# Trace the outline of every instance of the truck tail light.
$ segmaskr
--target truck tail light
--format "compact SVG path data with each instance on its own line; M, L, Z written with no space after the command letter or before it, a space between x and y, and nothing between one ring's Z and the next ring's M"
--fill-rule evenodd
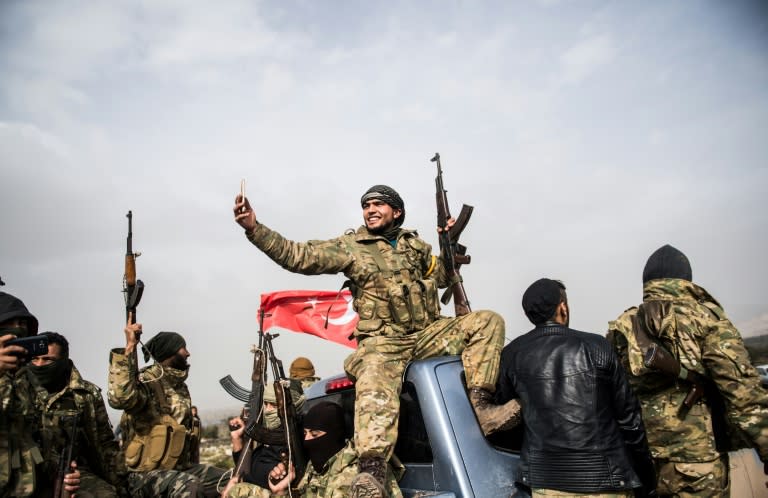
M347 378L343 378L341 379L333 380L326 383L325 390L326 394L336 392L350 388L354 386L354 382L353 382Z

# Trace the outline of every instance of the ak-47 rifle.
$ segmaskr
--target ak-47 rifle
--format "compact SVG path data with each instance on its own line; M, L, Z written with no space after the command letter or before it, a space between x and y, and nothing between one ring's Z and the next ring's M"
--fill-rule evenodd
M437 175L435 181L436 186L437 226L442 229L439 234L439 243L443 263L449 282L449 286L440 299L443 304L447 304L453 296L456 316L465 315L471 311L469 301L463 285L463 280L459 270L461 265L470 263L471 257L466 254L466 247L458 242L460 236L467 225L474 208L468 205L464 204L456 221L451 228L447 231L447 222L451 217L447 197L447 192L444 187L439 152L430 160L437 164Z
M706 378L696 372L690 371L683 367L673 355L657 341L648 334L647 327L658 327L660 324L647 323L652 320L642 306L632 318L632 330L643 357L643 363L645 367L670 377L688 382L691 386L689 391L678 411L677 415L680 420L684 419L690 409L705 393ZM654 310L653 316L661 313ZM655 303L649 306L656 306Z
M125 258L125 268L123 280L123 291L125 295L126 321L130 318L131 323L136 323L136 310L142 296L144 289L144 283L136 278L136 259L142 253L134 253L132 246L132 211L127 212L128 224L127 247Z
M260 427L263 416L263 407L264 388L267 377L266 366L267 366L264 348L264 338L263 329L264 311L259 309L259 344L252 348L253 358L253 363L251 379L251 391L247 390L236 383L230 374L219 381L224 390L240 401L248 403L248 414L245 421L246 427L245 433L248 437L232 475L240 478L249 470L252 453L252 447L254 427Z
M270 435L270 431L266 430L259 424L251 424L245 429L245 433L255 440L270 444L287 446L287 453L281 456L286 469L295 468L295 477L291 485L292 489L299 482L306 468L307 460L303 448L303 433L298 423L298 413L291 392L291 380L286 377L281 360L276 357L272 342L279 335L259 332L263 338L264 350L271 365L278 415L281 421L281 427L278 433Z
M71 423L68 440L65 448L63 448L58 462L57 471L55 477L53 498L69 498L70 493L64 489L63 481L65 477L70 471L70 464L72 460L77 436L77 428L78 414L76 413L69 417L62 417L63 420L69 419Z
M658 320L650 317L666 315L665 310L651 309L648 313L646 307L664 306L656 302L650 302L641 304L639 311L632 317L632 330L638 345L643 355L643 362L644 366L669 378L682 380L689 385L688 391L682 403L678 408L677 415L678 419L684 420L690 410L701 398L706 396L706 402L710 410L715 443L719 451L728 452L739 448L738 443L738 430L730 426L727 420L725 402L714 382L706 376L686 368L657 340L648 334L659 328Z

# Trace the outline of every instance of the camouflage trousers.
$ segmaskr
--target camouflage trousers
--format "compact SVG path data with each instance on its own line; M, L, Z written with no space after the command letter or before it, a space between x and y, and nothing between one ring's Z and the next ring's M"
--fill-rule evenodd
M634 492L629 490L625 491L620 491L593 493L579 493L547 489L532 489L532 498L552 497L565 498L630 498L634 497Z
M369 337L360 342L356 351L347 358L344 366L347 373L356 379L355 424L355 446L359 455L381 455L387 459L391 457L397 436L402 378L405 368L410 361L438 356L461 354L468 387L478 387L493 391L498 377L500 356L504 338L504 322L500 315L491 311L476 311L460 317L439 319L420 331L407 335Z
M719 459L709 462L693 463L662 461L655 461L657 476L657 490L659 497L690 498L729 498L730 492L728 477L728 457L726 453Z
M273 498L270 490L261 487L254 484L244 483L238 483L230 489L227 495L228 498Z
M90 472L84 469L80 469L80 488L76 493L77 498L116 498L119 496L114 486ZM46 498L53 496L55 483L52 478L43 483L38 483L34 494L24 493L20 494L9 490L7 492L0 492L0 498L11 497L26 496Z
M183 471L173 470L157 470L142 472L130 472L128 478L129 488L132 496L147 498L161 497L166 498L213 498L219 496L218 487L221 477L225 471L209 465L200 464L194 465Z
M117 498L118 496L116 489L106 481L92 473L81 469L80 472L80 488L76 493L77 498Z

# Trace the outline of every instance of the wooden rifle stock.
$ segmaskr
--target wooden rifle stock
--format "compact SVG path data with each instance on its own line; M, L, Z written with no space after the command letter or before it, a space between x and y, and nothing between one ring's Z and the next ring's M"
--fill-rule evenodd
M448 288L441 297L441 302L446 305L453 296L456 317L468 314L471 310L459 269L462 264L469 264L471 260L470 256L466 254L466 247L458 243L458 239L468 223L474 208L468 205L463 205L459 216L451 229L447 231L447 222L451 218L446 191L443 184L442 171L439 152L430 160L437 164L437 175L435 180L436 188L437 225L441 230L439 236L440 251L449 284Z
M129 211L126 216L128 219L128 233L126 243L125 267L123 281L123 291L125 295L126 319L130 318L132 323L136 323L136 310L143 294L144 284L142 281L137 279L136 266L136 258L141 254L133 252L132 243L132 211Z

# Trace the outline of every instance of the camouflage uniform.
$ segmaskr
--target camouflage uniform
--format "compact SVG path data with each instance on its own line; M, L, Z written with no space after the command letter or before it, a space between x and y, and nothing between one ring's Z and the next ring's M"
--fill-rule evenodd
M307 470L297 486L301 498L345 498L349 496L351 482L358 473L358 458L357 453L351 441L346 446L328 460L323 473L318 473L310 463ZM270 498L277 495L272 495L269 491L252 484L240 483L233 487L227 497L232 498ZM390 498L402 498L402 494L397 485L397 479L402 475L403 471L402 465L396 462L397 468L387 467L387 487Z
M34 404L36 393L29 379L26 367L22 367L14 372L6 372L0 376L0 455L0 498L12 497L43 496L35 491L41 487L36 484L44 477L39 466L44 461L38 444L39 434L39 423Z
M644 366L642 353L633 332L633 318L639 323L651 324L647 334L660 342L687 369L703 375L712 380L724 402L727 425L739 431L757 450L762 460L768 462L768 396L760 384L758 373L751 363L740 334L728 319L720 304L702 288L687 280L674 278L648 280L644 286L643 307L629 309L609 325L608 337L616 348L641 404L649 445L657 467L659 495L728 497L729 493L727 478L728 466L727 455L716 447L712 415L705 396L692 407L683 420L678 419L678 411L690 389L690 384L650 370ZM643 311L652 309L662 310L656 315Z
M115 486L119 488L125 485L118 480L116 465L119 450L100 390L96 385L84 380L73 364L69 382L61 391L50 394L42 388L38 390L37 403L41 418L43 453L46 457L46 472L50 477L56 474L60 456L64 448L69 442L70 422L67 418L77 413L77 439L73 456L77 461L81 479L80 489L76 492L78 497L117 497Z
M135 354L126 356L122 347L111 350L108 395L109 404L114 408L125 410L121 421L124 443L122 450L123 459L129 471L128 482L133 495L146 497L163 496L183 498L194 496L219 496L216 487L225 470L202 464L191 464L190 459L190 450L192 423L190 394L185 383L186 372L163 366L156 363L144 368L139 375ZM139 434L146 434L152 426L157 425L164 414L163 404L169 407L171 417L187 430L184 447L173 470L132 471L124 457L126 449ZM165 404L159 397L165 397Z
M258 224L255 229L246 234L249 240L273 260L290 271L307 275L343 273L350 280L354 299L353 305L360 318L355 334L359 348L345 360L345 371L356 380L355 425L355 445L360 455L380 455L387 459L391 456L396 439L399 408L399 397L404 369L411 360L442 355L461 354L469 387L479 387L492 392L495 388L504 333L503 318L491 311L478 311L456 318L440 317L438 289L449 285L441 260L431 254L431 246L420 238L415 231L400 229L393 246L385 237L372 234L363 226L340 237L326 241L292 242L262 224Z

